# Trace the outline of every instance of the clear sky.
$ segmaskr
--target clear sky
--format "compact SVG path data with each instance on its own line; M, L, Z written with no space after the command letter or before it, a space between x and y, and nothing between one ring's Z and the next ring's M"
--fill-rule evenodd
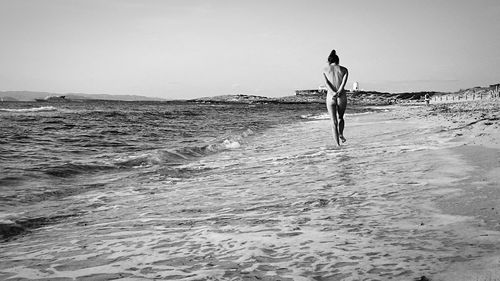
M172 99L242 93L269 96L281 96L292 95L296 89L317 88L322 82L321 72L331 49L336 49L342 63L350 72L348 87L357 81L362 89L395 92L429 90L450 91L500 82L500 0L302 0L49 0L0 0L0 90L28 90L60 93L77 92L100 94L135 94Z

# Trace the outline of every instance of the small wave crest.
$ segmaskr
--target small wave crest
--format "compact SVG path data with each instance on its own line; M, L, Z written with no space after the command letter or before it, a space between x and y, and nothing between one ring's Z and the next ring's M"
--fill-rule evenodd
M115 159L113 164L121 168L128 168L145 167L155 165L175 166L184 164L198 158L217 153L222 151L240 148L245 142L247 137L252 135L255 133L250 129L249 129L239 134L225 136L210 144L198 146L184 147L173 149L166 149L153 151L148 153L144 153L137 155L131 155Z
M84 173L108 170L114 168L111 166L102 164L95 164L73 163L68 163L62 165L51 167L43 171L48 175L56 177L62 177L62 178Z
M55 111L58 109L52 106L41 106L43 107L26 108L12 109L0 108L0 111L9 112L21 113L28 112L38 112L51 111Z
M299 116L303 119L314 120L325 120L330 118L328 114L329 113L324 113L320 114L308 114Z
M67 214L65 215L56 215L44 217L30 217L26 218L20 217L0 217L0 237L2 240L6 240L12 237L32 230L38 228L48 225L55 224L61 221L74 217L78 216L78 214Z
M232 135L224 137L219 141L215 143L206 146L205 149L210 152L216 152L224 150L232 149L236 149L241 147L247 137L254 134L254 133L250 128L242 133L237 135Z
M157 149L146 151L129 153L118 155L114 154L102 155L90 162L84 161L72 161L65 163L60 163L39 167L39 171L49 176L57 178L68 178L82 175L115 172L131 169L150 168L168 171L167 173L178 175L190 169L186 169L183 167L197 159L223 151L237 149L241 147L246 141L245 138L254 133L252 130L246 130L240 134L227 136L219 139L212 143L204 145L183 147L166 149ZM7 181L10 179L0 179L0 182Z

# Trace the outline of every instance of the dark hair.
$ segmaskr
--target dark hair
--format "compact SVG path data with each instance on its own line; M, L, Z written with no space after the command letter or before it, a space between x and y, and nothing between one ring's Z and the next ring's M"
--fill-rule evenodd
M328 58L328 62L331 64L332 63L334 63L338 64L339 62L339 58L336 54L336 51L334 50L332 50Z

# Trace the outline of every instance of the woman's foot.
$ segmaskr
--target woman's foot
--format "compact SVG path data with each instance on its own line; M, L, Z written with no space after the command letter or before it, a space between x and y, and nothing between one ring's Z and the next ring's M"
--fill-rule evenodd
M343 143L346 142L346 138L342 135L340 135L339 138Z

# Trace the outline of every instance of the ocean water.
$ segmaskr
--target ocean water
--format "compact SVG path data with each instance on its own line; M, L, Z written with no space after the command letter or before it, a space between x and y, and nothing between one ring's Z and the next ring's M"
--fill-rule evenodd
M2 164L0 172L0 185L2 212L19 205L67 197L72 194L78 194L95 188L99 189L111 179L120 179L124 176L130 179L146 177L155 172L161 179L174 181L180 178L188 178L199 172L199 167L190 168L186 165L205 156L240 147L254 135L274 125L289 124L302 119L308 114L316 115L322 107L315 105L288 106L258 105L212 105L176 103L88 102L81 103L51 104L5 103L0 108L0 152Z
M10 103L0 106L0 220L5 235L8 228L18 231L0 243L0 280L395 280L412 280L441 272L451 264L486 255L499 247L486 241L475 247L468 247L467 233L455 230L453 222L466 222L467 218L443 214L431 204L436 197L455 190L453 183L465 178L473 169L450 150L450 140L439 134L440 128L436 124L398 119L384 109L350 109L346 117L346 142L340 150L335 148L323 105L222 105L175 103L90 102L46 105L22 103Z

